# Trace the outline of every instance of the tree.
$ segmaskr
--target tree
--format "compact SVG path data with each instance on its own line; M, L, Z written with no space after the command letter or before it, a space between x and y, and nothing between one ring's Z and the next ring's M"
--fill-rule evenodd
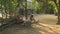
M52 8L55 15L59 14L58 13L58 8L55 2L53 1L49 1L48 3L49 7L51 7Z
M60 24L60 0L59 0L58 11L58 23L56 24Z

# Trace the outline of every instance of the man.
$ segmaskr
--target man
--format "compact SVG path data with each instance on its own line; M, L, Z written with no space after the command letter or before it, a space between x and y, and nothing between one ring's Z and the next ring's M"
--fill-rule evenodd
M30 16L31 23L35 23L35 20L33 15Z
M30 17L31 23L38 23L39 21L38 19L37 22L32 14Z

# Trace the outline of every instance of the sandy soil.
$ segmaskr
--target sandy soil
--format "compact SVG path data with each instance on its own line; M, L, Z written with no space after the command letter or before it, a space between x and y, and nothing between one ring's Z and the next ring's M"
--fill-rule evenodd
M39 20L39 23L35 24L32 24L30 28L30 26L28 27L23 26L19 24L16 24L12 25L4 30L5 31L1 31L0 34L60 34L60 25L56 25L57 21L57 16L51 15L39 15L41 16L37 16L36 20Z

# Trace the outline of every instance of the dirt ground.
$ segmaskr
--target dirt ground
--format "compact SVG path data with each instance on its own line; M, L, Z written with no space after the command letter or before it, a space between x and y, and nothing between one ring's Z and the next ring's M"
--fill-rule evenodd
M35 17L37 21L38 19L40 23L48 24L55 25L56 25L56 24L58 20L58 16L57 16L50 14L46 14L44 15L45 14L39 15L38 15Z
M34 17L36 17L36 20L39 20L39 23L35 24L30 25L32 26L26 27L19 24L16 24L12 25L9 27L0 32L0 34L60 34L60 25L56 25L57 21L57 16L53 15L41 15L39 16L39 15Z

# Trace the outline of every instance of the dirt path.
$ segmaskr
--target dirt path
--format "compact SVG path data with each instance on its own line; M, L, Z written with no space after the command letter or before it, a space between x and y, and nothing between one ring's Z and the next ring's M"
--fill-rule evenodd
M38 24L32 24L31 27L28 28L28 27L26 27L16 24L9 27L3 31L1 32L0 32L0 34L60 34L60 25L55 25L57 21L56 20L57 20L57 16L53 16L53 15L43 15L43 16L41 15L41 16L39 16L39 17L37 16L38 18L41 18L39 19L41 22L38 23ZM49 18L48 21L47 21L47 18ZM44 20L44 19L46 19ZM52 21L50 22L50 21ZM48 21L49 21L49 22ZM47 23L46 23L47 22ZM52 23L51 23L52 22ZM55 23L54 23L55 22Z
M55 25L56 24L58 19L57 18L58 16L46 14L44 15L45 14L36 16L36 20L39 20L41 24L42 23L47 24Z
M0 33L1 34L60 34L60 26L58 25L51 25L40 23L38 24L32 24L32 27L28 28L20 25L14 25L8 28L1 32Z

